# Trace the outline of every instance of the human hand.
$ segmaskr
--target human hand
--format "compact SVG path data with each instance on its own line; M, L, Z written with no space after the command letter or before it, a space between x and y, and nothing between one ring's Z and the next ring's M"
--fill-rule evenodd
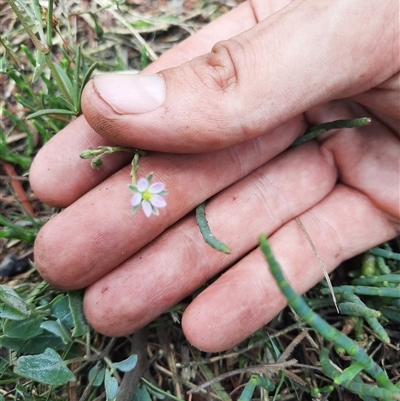
M256 247L259 233L270 235L270 243L288 278L298 292L304 292L321 279L322 273L317 259L294 218L300 218L330 272L342 261L399 234L398 162L399 158L399 75L397 1L388 1L383 5L364 1L295 1L279 11L289 1L246 2L163 56L146 70L146 74L160 73L165 81L166 92L135 100L133 88L143 94L137 78L110 75L96 78L87 85L82 101L84 114L45 145L35 160L31 170L32 187L40 198L51 205L67 208L47 223L39 233L35 246L35 262L43 277L55 286L66 289L88 287L85 296L85 312L93 327L108 335L126 335L138 329L202 285L207 280L225 269L231 267L192 302L183 315L182 326L189 341L203 350L218 351L233 346L274 317L285 303ZM139 176L145 176L153 170L156 180L165 182L168 190L167 205L159 217L146 218L141 212L131 216L127 188L129 155L117 154L109 157L101 171L95 172L77 156L84 149L113 143L154 150L140 160ZM339 131L280 154L310 125L337 119L370 116L374 122L366 128ZM231 255L221 255L203 242L191 209L214 195L207 205L207 216L214 234L230 246ZM105 101L107 92L121 97L123 104L114 109ZM206 56L190 59L209 50L216 40L237 36L219 44ZM153 87L163 88L162 78L156 77ZM154 111L137 113L146 106ZM155 108L157 99L164 102Z

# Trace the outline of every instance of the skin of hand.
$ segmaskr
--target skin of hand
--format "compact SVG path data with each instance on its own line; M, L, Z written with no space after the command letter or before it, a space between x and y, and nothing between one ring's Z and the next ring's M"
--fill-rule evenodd
M257 246L258 236L263 233L269 236L271 246L289 281L298 293L304 293L321 279L323 274L316 257L295 219L299 217L329 271L345 260L399 234L399 110L400 106L398 2L309 0L266 2L262 0L243 3L161 57L143 72L151 78L110 75L99 76L90 81L84 91L82 102L84 114L55 136L41 149L31 168L31 184L37 195L47 204L67 208L42 227L35 244L35 262L42 276L55 286L65 289L87 288L84 301L85 312L91 325L100 332L112 336L128 335L146 324L198 288L209 279L227 269L190 304L183 315L182 326L189 341L204 351L221 351L235 345L272 319L286 305ZM96 173L79 155L84 149L112 143L151 150L140 162L139 177L154 171L154 180L167 183L167 204L158 217L130 214L129 165L131 155L119 153L106 158L104 168ZM284 151L307 127L329 121L370 115L373 122L367 127L324 134L320 139ZM206 212L213 234L231 247L231 255L224 255L210 248L201 238L192 210L209 197Z

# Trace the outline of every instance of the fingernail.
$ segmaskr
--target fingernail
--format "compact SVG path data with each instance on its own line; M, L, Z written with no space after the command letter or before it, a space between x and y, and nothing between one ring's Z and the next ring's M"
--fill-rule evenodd
M93 79L93 83L96 90L100 97L112 107L116 113L123 114L131 114L151 112L163 104L165 96L165 82L163 77L159 75L148 76L136 74L102 74L97 76Z

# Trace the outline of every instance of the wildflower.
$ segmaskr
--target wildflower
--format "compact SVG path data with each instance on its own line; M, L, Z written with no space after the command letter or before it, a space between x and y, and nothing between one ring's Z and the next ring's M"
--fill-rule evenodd
M150 184L154 173L150 173L146 178L140 178L136 184L129 185L129 189L134 192L134 194L131 200L131 205L133 206L132 213L136 213L139 208L142 207L143 211L148 218L151 214L158 215L159 213L158 208L166 207L166 202L163 197L168 193L165 189L165 184L161 182L157 182Z

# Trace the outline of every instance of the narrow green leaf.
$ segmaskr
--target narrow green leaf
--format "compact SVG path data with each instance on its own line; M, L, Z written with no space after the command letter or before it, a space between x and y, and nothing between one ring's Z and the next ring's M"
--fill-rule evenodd
M93 72L97 66L99 64L96 62L92 64L87 71L82 81L79 93L78 104L79 109L78 112L80 115L81 111L81 101L82 93L84 89L85 86L89 80Z
M252 376L244 388L239 398L238 397L238 401L249 401L252 399L254 391L256 387L257 383L257 377L256 375L252 375Z
M77 114L75 110L55 109L43 109L45 110L40 110L34 113L30 114L26 117L26 120L32 119L40 116L52 114L72 115L73 115Z
M12 122L16 126L23 132L26 134L26 144L24 152L25 157L26 156L30 156L34 149L34 145L33 136L29 128L25 123L25 122L5 109L1 110Z
M83 307L83 297L84 291L69 291L68 296L69 306L71 311L74 324L74 329L72 333L72 337L79 337L89 332L89 326L85 317Z
M42 332L40 326L43 320L41 316L31 316L26 319L22 320L6 320L3 327L5 335L12 338L17 338L27 340L41 334Z
M79 80L82 59L81 48L82 47L78 46L76 51L75 62L74 70L73 83L74 88L73 97L74 105L77 110L79 109L80 105L80 97L81 89L79 84L80 78Z
M60 65L56 64L54 64L54 66L57 71L67 91L71 98L72 99L74 99L74 88L73 84L71 80L68 76L66 72Z
M135 368L136 365L138 360L138 356L136 354L130 356L126 359L122 361L118 362L112 364L115 368L123 372L127 372Z
M18 375L28 378L41 383L56 386L72 381L76 380L74 375L67 367L57 352L50 348L47 348L43 354L36 355L22 356L18 359L14 371Z
M221 400L225 401L229 401L232 399L231 398L224 388L220 382L213 382L211 385L215 394L217 394L220 399ZM209 369L207 365L199 365L199 368L205 377L207 381L209 381L215 378L215 376L213 372Z
M36 63L32 78L32 84L35 83L42 73L45 66L46 65L45 60L45 56L43 52L36 50Z

